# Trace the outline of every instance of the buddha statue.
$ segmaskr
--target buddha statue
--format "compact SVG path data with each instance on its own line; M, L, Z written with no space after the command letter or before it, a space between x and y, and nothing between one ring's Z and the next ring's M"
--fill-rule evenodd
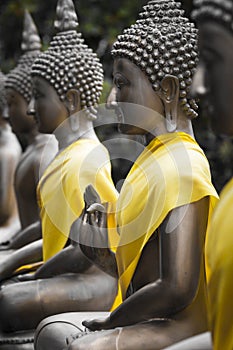
M232 81L233 73L232 63L233 55L233 0L227 0L220 1L214 0L199 0L194 2L194 9L192 15L197 24L199 32L199 40L200 60L194 78L192 88L192 94L200 99L200 103L207 107L206 111L210 120L213 131L217 135L233 136L233 115L232 111L233 105L232 101L233 85ZM208 334L201 335L203 348L209 350L232 349L233 345L232 298L232 268L233 264L232 253L233 242L232 229L233 185L232 178L225 186L221 192L220 196L220 200L214 212L206 240L207 280L209 327L211 332L212 346L208 338ZM177 349L184 349L197 348L199 339L190 338L185 344L177 344Z
M14 184L21 226L12 236L6 237L1 246L1 249L18 248L26 242L21 238L27 235L33 241L35 237L31 232L38 231L37 239L41 238L41 233L39 221L39 210L37 200L36 188L40 177L57 152L57 142L54 136L39 133L36 121L33 116L27 113L28 105L32 95L32 84L30 72L33 62L40 52L41 44L39 36L35 25L29 12L25 10L21 49L23 53L18 62L16 67L7 75L6 84L6 97L8 109L8 117L13 131L19 138L23 136L27 142L27 146L22 155L18 163L15 173L14 180ZM46 154L44 151L46 144L50 144L46 149Z
M34 329L41 320L47 316L69 311L108 310L116 295L116 279L102 271L88 260L81 251L79 245L69 236L71 225L80 215L84 208L84 190L90 183L99 194L102 203L115 203L118 195L111 178L111 168L108 152L98 139L93 128L93 121L97 116L97 105L102 90L103 76L102 66L96 54L85 43L81 33L77 31L78 21L72 0L58 0L57 7L57 17L55 21L56 34L52 39L48 49L36 58L32 66L31 72L33 83L33 97L28 107L28 112L36 117L39 132L54 134L58 142L59 152L44 172L39 182L37 190L41 221L43 252L43 265L33 274L20 275L19 282L11 283L3 282L0 294L0 330L5 336L11 332ZM31 263L30 259L40 258L39 241L25 246L17 250L6 260L0 266L0 277L2 281L14 274L16 269L26 263Z
M192 95L199 98L200 102L209 117L213 132L217 135L224 135L228 137L233 135L232 93L233 91L232 80L233 68L232 70L233 48L233 4L232 0L225 0L221 1L213 0L199 0L194 2L194 8L192 15L197 25L199 32L199 45L200 57L196 72L194 76L192 87ZM232 300L232 255L233 240L232 235L232 224L233 180L231 179L225 186L221 192L220 196L220 200L214 211L206 239L206 258L208 304L209 323L210 333L205 333L178 343L165 350L181 350L200 349L209 350L232 349L233 345Z
M139 15L139 19L119 36L113 46L112 53L114 59L113 78L113 86L107 102L108 108L114 108L118 117L120 131L128 135L143 134L146 140L146 146L133 165L123 185L116 205L115 218L119 239L116 252L109 248L107 236L112 227L108 227L106 221L108 216L95 193L88 186L85 193L86 204L83 216L73 224L72 231L76 231L76 238L83 253L100 268L118 279L118 292L110 312L106 315L101 314L70 313L52 316L42 321L37 328L35 336L35 350L45 350L53 348L75 350L79 349L98 350L135 349L161 349L174 343L207 330L206 289L204 251L205 236L213 207L217 201L218 196L211 182L209 164L203 152L195 140L192 128L192 119L197 116L197 106L195 100L190 97L190 89L197 62L197 31L194 25L186 18L179 2L172 0L151 0L143 9Z
M21 148L18 141L15 136L12 132L10 127L7 121L4 117L4 111L6 106L5 91L5 76L0 70L0 189L0 241L8 239L11 234L19 229L20 225L18 214L16 199L14 191L14 176L15 170L21 154Z

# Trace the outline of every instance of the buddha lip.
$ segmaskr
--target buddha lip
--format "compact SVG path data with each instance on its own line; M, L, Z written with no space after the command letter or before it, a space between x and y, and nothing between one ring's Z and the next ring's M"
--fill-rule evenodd
M36 123L38 124L39 123L39 119L38 116L35 115L33 116Z

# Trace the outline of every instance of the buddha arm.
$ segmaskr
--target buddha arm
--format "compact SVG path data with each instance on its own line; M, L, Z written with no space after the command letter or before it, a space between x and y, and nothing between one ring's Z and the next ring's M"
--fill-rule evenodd
M92 265L89 261L80 250L79 246L70 245L65 248L50 259L45 263L36 271L35 276L36 279L43 278L48 278L65 273L81 273L85 271Z
M115 310L110 315L107 319L103 321L94 320L83 324L92 330L114 328L120 326L127 326L153 318L158 318L169 317L177 313L188 306L192 301L196 294L199 282L200 274L200 269L202 258L208 211L208 197L189 205L174 209L163 222L160 228L160 278L139 289L129 297ZM145 265L145 273L150 267ZM171 230L168 232L169 226Z
M37 262L42 260L42 240L38 240L38 241L31 243L20 249L14 251L10 256L6 257L6 259L2 261L1 260L0 269L0 281L2 281L13 276L15 273L16 269L24 265Z
M16 236L14 236L7 246L8 249L18 249L37 240L41 239L42 235L41 228L41 222L38 220L32 224L16 234Z
M116 262L115 255L109 248L97 248L86 246L80 244L80 248L90 261L100 268L100 269L113 277L117 278L118 277L117 266Z

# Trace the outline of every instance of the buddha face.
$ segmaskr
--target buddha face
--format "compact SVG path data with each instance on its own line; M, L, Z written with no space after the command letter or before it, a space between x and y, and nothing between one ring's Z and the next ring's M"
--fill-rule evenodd
M118 116L120 131L127 134L146 134L153 131L156 127L156 123L158 118L161 120L164 113L163 103L158 95L153 89L146 75L133 63L127 59L123 58L118 58L114 60L113 79L114 86L109 96L109 99L116 99L116 113ZM106 104L114 104L110 100Z
M33 77L33 91L34 101L31 101L30 108L34 110L35 118L38 123L38 128L41 133L53 133L57 128L68 116L68 112L65 106L61 101L55 89L44 79L40 77Z
M21 133L27 133L31 131L31 130L35 128L35 122L34 118L30 115L27 114L28 103L27 102L23 96L15 90L11 88L7 88L6 91L6 96L8 111L8 116L10 124L14 133L18 134Z
M193 94L200 98L204 108L206 107L207 112L211 120L213 130L218 134L233 135L233 69L232 65L233 59L233 36L231 32L215 22L206 21L205 23L201 23L199 27L199 44L200 58L196 73L194 77L192 89Z

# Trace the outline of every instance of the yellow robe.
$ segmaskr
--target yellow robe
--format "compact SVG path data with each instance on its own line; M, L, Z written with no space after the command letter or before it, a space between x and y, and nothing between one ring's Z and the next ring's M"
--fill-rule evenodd
M113 309L119 305L125 298L127 289L135 271L143 249L151 236L164 220L170 211L175 208L183 205L197 201L206 196L210 196L210 213L217 200L218 196L211 182L211 177L208 162L203 152L194 139L186 133L180 132L162 135L152 140L139 157L131 169L121 190L117 204L117 208L116 219L120 236L118 247L116 251L119 279L118 294L114 304Z
M210 324L213 337L214 350L233 350L233 179L231 179L220 194L220 200L214 212L209 229L207 234L206 251L208 271L208 285L209 307Z
M42 226L43 246L43 259L46 261L60 251L65 245L69 236L69 232L72 224L80 215L84 207L83 193L88 185L92 184L100 196L102 202L115 202L118 196L111 178L111 167L108 153L105 147L98 141L86 139L82 139L73 143L60 153L48 167L44 173L38 185L38 202L39 202Z

